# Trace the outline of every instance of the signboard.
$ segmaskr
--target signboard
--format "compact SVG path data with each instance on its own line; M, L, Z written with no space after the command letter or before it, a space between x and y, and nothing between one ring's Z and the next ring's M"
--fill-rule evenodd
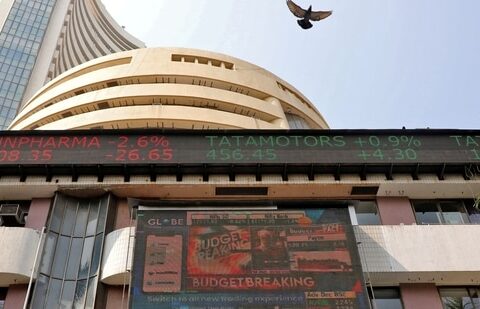
M160 165L177 164L251 164L255 163L272 164L343 164L434 163L480 163L480 132L449 131L444 134L426 134L426 129L420 132L400 130L380 131L373 130L352 132L331 130L301 131L274 131L270 132L244 131L228 131L220 133L216 131L184 132L147 130L142 133L107 131L97 132L75 131L34 134L27 132L6 132L0 135L0 164L18 165L59 164L156 164Z
M229 308L233 309L248 308L305 308L340 309L369 308L355 239L345 208L270 211L174 211L138 210L135 253L131 287L131 309L159 308Z

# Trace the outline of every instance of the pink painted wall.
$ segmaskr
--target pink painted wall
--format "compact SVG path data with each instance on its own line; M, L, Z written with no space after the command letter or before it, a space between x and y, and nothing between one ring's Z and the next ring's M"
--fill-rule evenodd
M405 224L411 224L416 223L416 221L412 207L408 198L390 197L377 197L377 204L382 224L385 225L397 225L402 223Z
M129 286L126 286L124 291L122 286L107 286L107 299L105 308L108 309L127 309L128 307L128 294ZM123 297L123 303L122 300L122 295Z
M115 225L114 229L119 229L127 227L130 225L130 211L128 205L127 199L118 199L117 201L117 205L115 221Z
M26 294L28 286L29 285L10 285L8 289L5 301L4 308L5 309L22 309L24 304Z
M38 230L42 230L42 227L46 226L48 216L51 203L51 198L43 198L41 199L33 199L31 202L28 215L25 226L26 227Z
M443 308L441 300L437 288L434 284L401 284L400 288L404 309L441 309Z

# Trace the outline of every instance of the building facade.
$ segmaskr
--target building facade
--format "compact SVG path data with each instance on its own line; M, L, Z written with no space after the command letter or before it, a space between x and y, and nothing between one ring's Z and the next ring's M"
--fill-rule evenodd
M478 208L480 143L478 130L330 130L318 110L291 85L259 67L228 56L190 49L143 49L110 55L82 64L56 77L33 95L0 138L0 245L0 303L6 309L19 308L26 304L32 308L308 308L398 308L479 308L480 250L473 235L480 231Z
M111 53L143 47L144 44L131 36L118 25L110 16L99 0L76 1L60 0L2 0L0 6L0 127L4 129L8 126L16 114L21 104L47 82L64 71L89 60Z

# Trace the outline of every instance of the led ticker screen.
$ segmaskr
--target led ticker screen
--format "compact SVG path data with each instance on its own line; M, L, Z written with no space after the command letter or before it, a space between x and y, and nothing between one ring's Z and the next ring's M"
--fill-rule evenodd
M200 163L213 164L284 163L352 164L373 163L476 163L480 162L480 132L450 131L444 134L429 134L403 130L379 131L372 130L355 132L330 130L300 132L296 131L275 131L271 133L248 131L229 131L218 133L214 131L203 131L194 133L169 131L149 131L143 134L123 132L93 132L87 133L78 131L32 134L25 132L6 132L0 135L0 164L21 164L25 165L46 164L196 164Z
M131 307L135 309L158 308L229 308L233 309L250 308L305 308L340 309L369 308L356 244L346 209L342 208L317 209L282 211L174 211L140 210L138 216L132 280Z

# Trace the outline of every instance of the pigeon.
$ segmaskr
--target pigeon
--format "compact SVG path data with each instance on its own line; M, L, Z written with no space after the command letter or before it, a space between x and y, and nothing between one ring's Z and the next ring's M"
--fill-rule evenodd
M312 5L309 6L308 10L303 9L292 1L291 0L287 0L287 5L292 13L297 17L302 18L296 22L304 29L310 29L313 25L309 21L318 21L328 17L332 14L332 11L312 11Z

